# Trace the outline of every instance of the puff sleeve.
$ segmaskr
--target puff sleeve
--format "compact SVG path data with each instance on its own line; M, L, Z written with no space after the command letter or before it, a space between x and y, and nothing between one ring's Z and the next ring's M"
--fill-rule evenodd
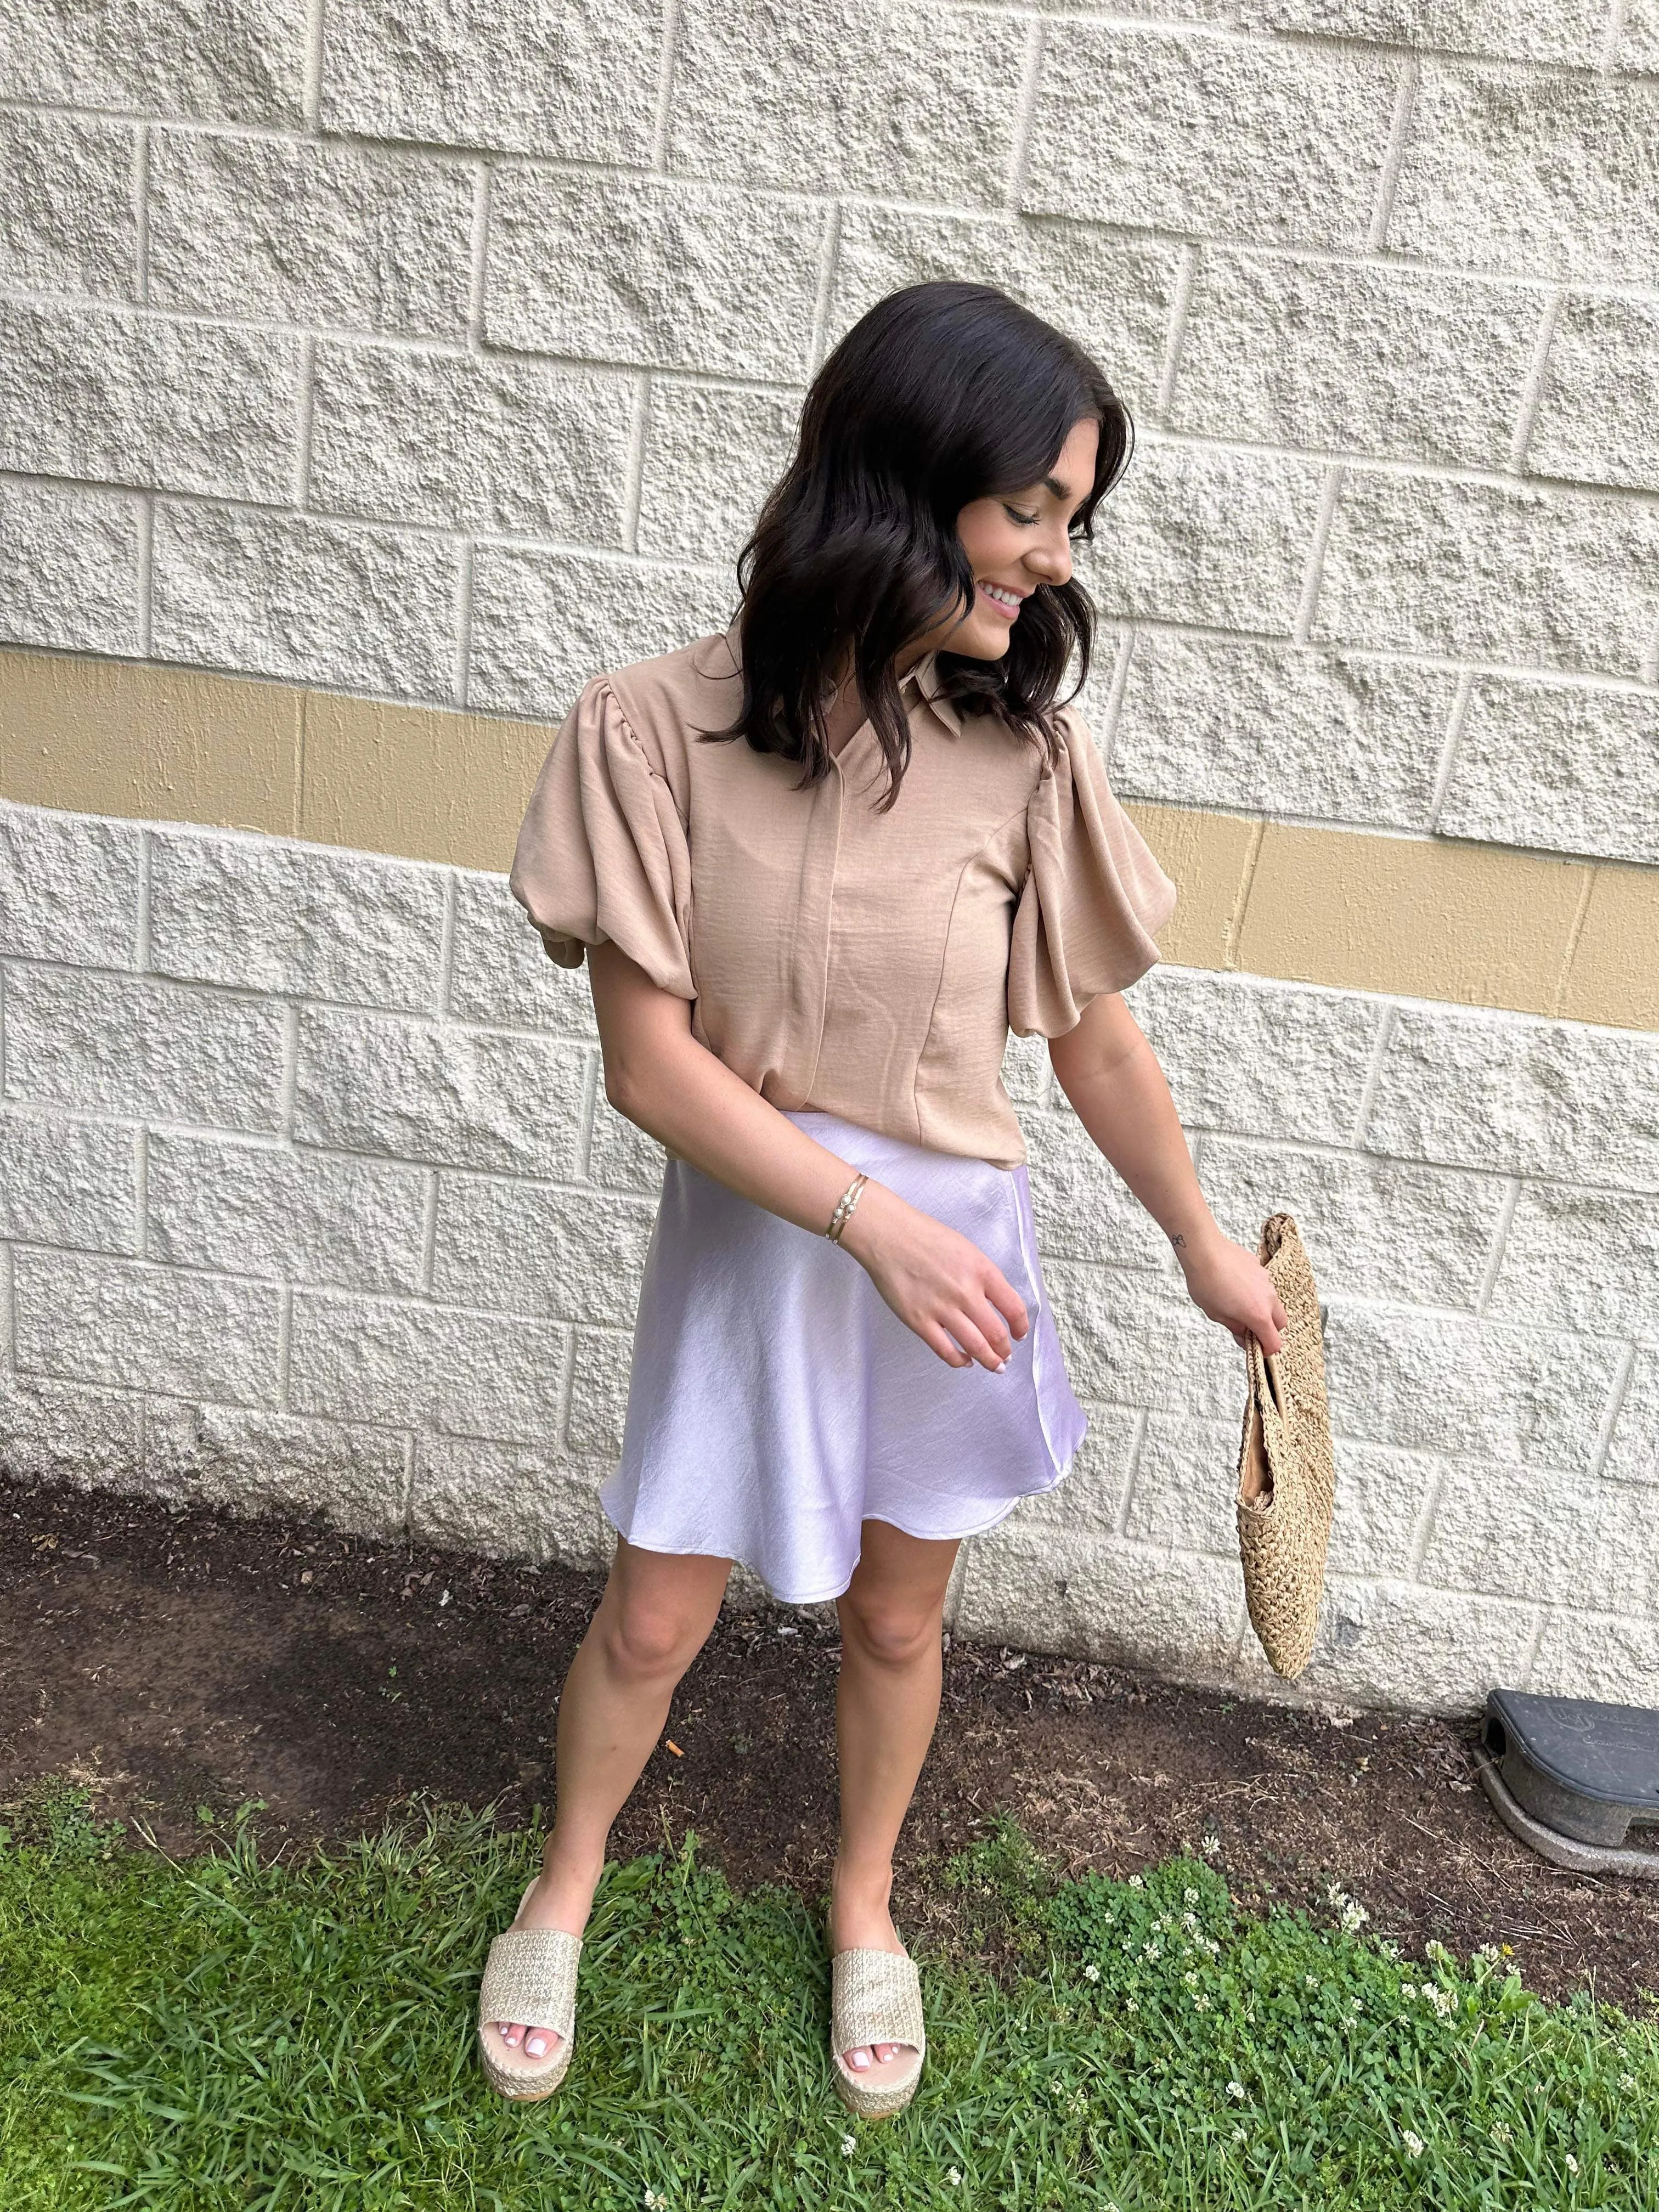
M1067 708L1060 713L1059 758L1043 772L1027 812L1030 866L1014 915L1006 1006L1010 1026L1020 1035L1060 1036L1074 1026L1092 998L1127 987L1159 957L1153 937L1175 908L1176 890L1111 793L1100 756L1081 717Z
M538 776L517 841L508 886L535 923L549 956L562 966L579 966L587 945L612 941L664 989L690 1000L697 996L690 964L691 876L689 842L673 793L628 722L610 684L602 678L590 684L556 734Z

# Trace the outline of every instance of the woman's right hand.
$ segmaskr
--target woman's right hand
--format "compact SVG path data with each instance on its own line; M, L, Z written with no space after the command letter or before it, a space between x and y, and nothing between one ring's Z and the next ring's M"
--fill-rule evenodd
M1025 1304L999 1269L970 1240L903 1200L883 1185L872 1182L866 1185L839 1241L867 1272L887 1305L948 1364L959 1369L975 1362L994 1372L1005 1365L1016 1340L1024 1339L1030 1325Z

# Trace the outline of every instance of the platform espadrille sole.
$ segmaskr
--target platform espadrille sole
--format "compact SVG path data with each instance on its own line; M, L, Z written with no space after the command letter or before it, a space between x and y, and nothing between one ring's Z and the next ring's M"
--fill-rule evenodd
M556 2093L568 2070L574 2045L574 2001L581 1938L556 1929L523 1929L513 1927L493 1939L480 1987L477 2033L482 2071L492 2089L515 2102L540 2102ZM514 2064L498 2038L491 2038L492 2023L503 2021L547 2030L561 2037L558 2049L545 2060ZM520 1900L520 1913L534 1884L532 1881Z
M857 2118L872 2122L892 2118L908 2106L919 2082L925 2057L926 2041L917 1969L908 1955L881 1950L850 1949L835 1954L832 1960L831 2052L836 2090L843 2103ZM914 2046L914 2062L900 2074L871 2081L858 2075L844 2063L844 2051L884 2042Z

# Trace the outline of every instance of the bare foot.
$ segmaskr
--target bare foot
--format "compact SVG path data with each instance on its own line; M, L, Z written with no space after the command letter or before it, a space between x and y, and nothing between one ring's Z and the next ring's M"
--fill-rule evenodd
M562 1869L550 1871L546 1863L510 1927L514 1931L551 1927L580 1936L585 1929L598 1879L597 1869L591 1877L573 1875ZM490 2024L506 2050L522 2050L526 2057L538 2062L551 2057L562 2039L555 2031L526 2023L497 2021Z
M908 1954L893 1926L889 1906L891 1881L890 1870L880 1880L843 1880L838 1864L832 1878L829 1929L831 1953L856 1948L888 1951L902 1956ZM848 2068L862 2080L877 2086L889 2077L904 2074L912 2061L915 2046L907 2044L884 2042L854 2047L841 2054Z

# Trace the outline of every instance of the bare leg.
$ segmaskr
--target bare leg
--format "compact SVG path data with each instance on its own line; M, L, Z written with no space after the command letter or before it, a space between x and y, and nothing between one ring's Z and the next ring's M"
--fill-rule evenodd
M858 1948L902 1952L890 1913L893 1852L935 1729L940 1698L942 1615L945 1589L959 1545L912 1538L884 1522L863 1522L861 1557L848 1589L838 1602L843 1640L836 1711L841 1788L841 1832L831 1887L830 1936L832 1951ZM849 2065L873 2081L909 2063L905 2046L883 2044L844 2053Z
M521 1928L553 1927L580 1935L588 1917L612 1822L636 1783L665 1723L673 1690L714 1626L723 1596L731 1562L703 1555L678 1556L641 1551L620 1539L605 1590L567 1674L560 1702L556 1736L556 1809L539 1877L514 1925ZM551 2031L497 2022L502 2043L538 2058L550 2054L559 2039Z

